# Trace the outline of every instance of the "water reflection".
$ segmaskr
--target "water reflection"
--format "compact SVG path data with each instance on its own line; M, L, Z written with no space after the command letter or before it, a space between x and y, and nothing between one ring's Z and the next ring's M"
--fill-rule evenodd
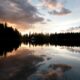
M31 53L33 52L27 49L25 49L19 48L15 53L15 55L11 56L9 56L0 60L0 80L22 80L26 79L26 77L33 73L33 72L37 70L37 68L36 64L39 62L43 61L43 58L39 56L34 55Z
M80 53L80 47L66 47L66 49L72 52L79 53Z
M27 79L30 80L59 80L57 79L61 80L59 79L64 80L66 79L64 73L66 71L70 70L71 68L71 66L63 64L53 64L55 65L50 65L48 70L47 71L43 71L32 75Z
M7 47L3 48L3 54L4 52L6 53L7 51L6 57L0 57L0 80L80 80L80 54L77 54L76 50L77 51L78 49L78 53L80 53L79 51L79 47L73 47L51 46L52 45L45 46L47 45L40 46L26 45L22 44L20 47L18 46L15 48L15 47L12 49L12 48L8 49L6 48ZM9 52L10 50L11 49L11 52ZM16 50L12 50L14 49L17 49ZM43 76L44 74L44 78Z
M7 54L7 52L12 52L13 50L17 50L21 44L20 42L9 42L11 41L8 42L0 43L0 56L6 56Z

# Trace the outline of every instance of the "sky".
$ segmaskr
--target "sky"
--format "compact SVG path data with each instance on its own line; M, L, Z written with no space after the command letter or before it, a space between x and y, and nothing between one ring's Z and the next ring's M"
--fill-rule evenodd
M0 0L0 20L1 24L3 22L7 22L8 25L14 27L12 28L16 28L23 34L25 34L31 32L31 33L35 32L40 33L53 33L57 32L57 33L61 32L72 31L80 31L80 0Z

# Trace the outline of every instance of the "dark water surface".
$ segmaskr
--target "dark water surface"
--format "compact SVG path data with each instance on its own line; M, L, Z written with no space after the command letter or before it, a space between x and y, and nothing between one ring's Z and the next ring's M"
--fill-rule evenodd
M57 46L45 46L47 45L42 46L38 46L26 45L22 44L19 48L15 49L11 50L13 51L3 52L7 54L5 56L4 54L0 56L0 80L80 80L80 47L73 47Z

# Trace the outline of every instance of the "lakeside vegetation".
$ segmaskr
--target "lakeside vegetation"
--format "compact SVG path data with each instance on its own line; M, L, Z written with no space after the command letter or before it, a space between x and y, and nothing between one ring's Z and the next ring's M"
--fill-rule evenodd
M62 33L48 34L38 33L28 34L30 35L26 34L22 36L20 32L16 29L12 29L14 28L8 26L5 22L5 24L0 23L0 55L6 55L7 52L11 52L13 50L18 48L21 44L21 43L28 44L28 43L32 45L36 45L34 46L38 45L42 45L40 46L45 45L54 45L57 46L55 45L66 46L80 46L80 32L74 33Z
M11 28L13 27L8 27L6 23L5 24L1 24L0 22L0 55L2 55L6 56L6 53L9 52L13 51L13 50L18 48L21 43L21 33L16 29Z
M27 34L23 36L24 43L27 44L28 43L34 45L45 45L43 44L50 45L48 44L53 45L67 46L80 46L80 33L78 32L76 33L61 33L49 34L45 34L41 33L37 34L37 33L27 35Z
M21 35L21 34L17 29L13 29L13 28L8 26L6 22L5 24L0 24L0 42L1 40L4 41L2 40L13 41L20 41Z

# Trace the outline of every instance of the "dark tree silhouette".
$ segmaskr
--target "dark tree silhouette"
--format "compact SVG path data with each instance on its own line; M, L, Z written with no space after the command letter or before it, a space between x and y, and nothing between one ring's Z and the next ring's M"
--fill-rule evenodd
M35 45L42 45L46 44L49 45L47 44L54 45L60 45L63 46L61 45L66 46L80 46L80 33L60 33L56 34L58 33L52 34L46 34L38 33L40 34L35 33L33 34L27 35L27 34L23 36L24 38L24 43L29 43Z
M22 39L21 35L17 29L13 29L12 27L8 27L6 23L4 24L0 24L0 55L4 55L2 54L6 55L6 52L12 51L13 49L17 49L18 47L21 43L21 37Z

